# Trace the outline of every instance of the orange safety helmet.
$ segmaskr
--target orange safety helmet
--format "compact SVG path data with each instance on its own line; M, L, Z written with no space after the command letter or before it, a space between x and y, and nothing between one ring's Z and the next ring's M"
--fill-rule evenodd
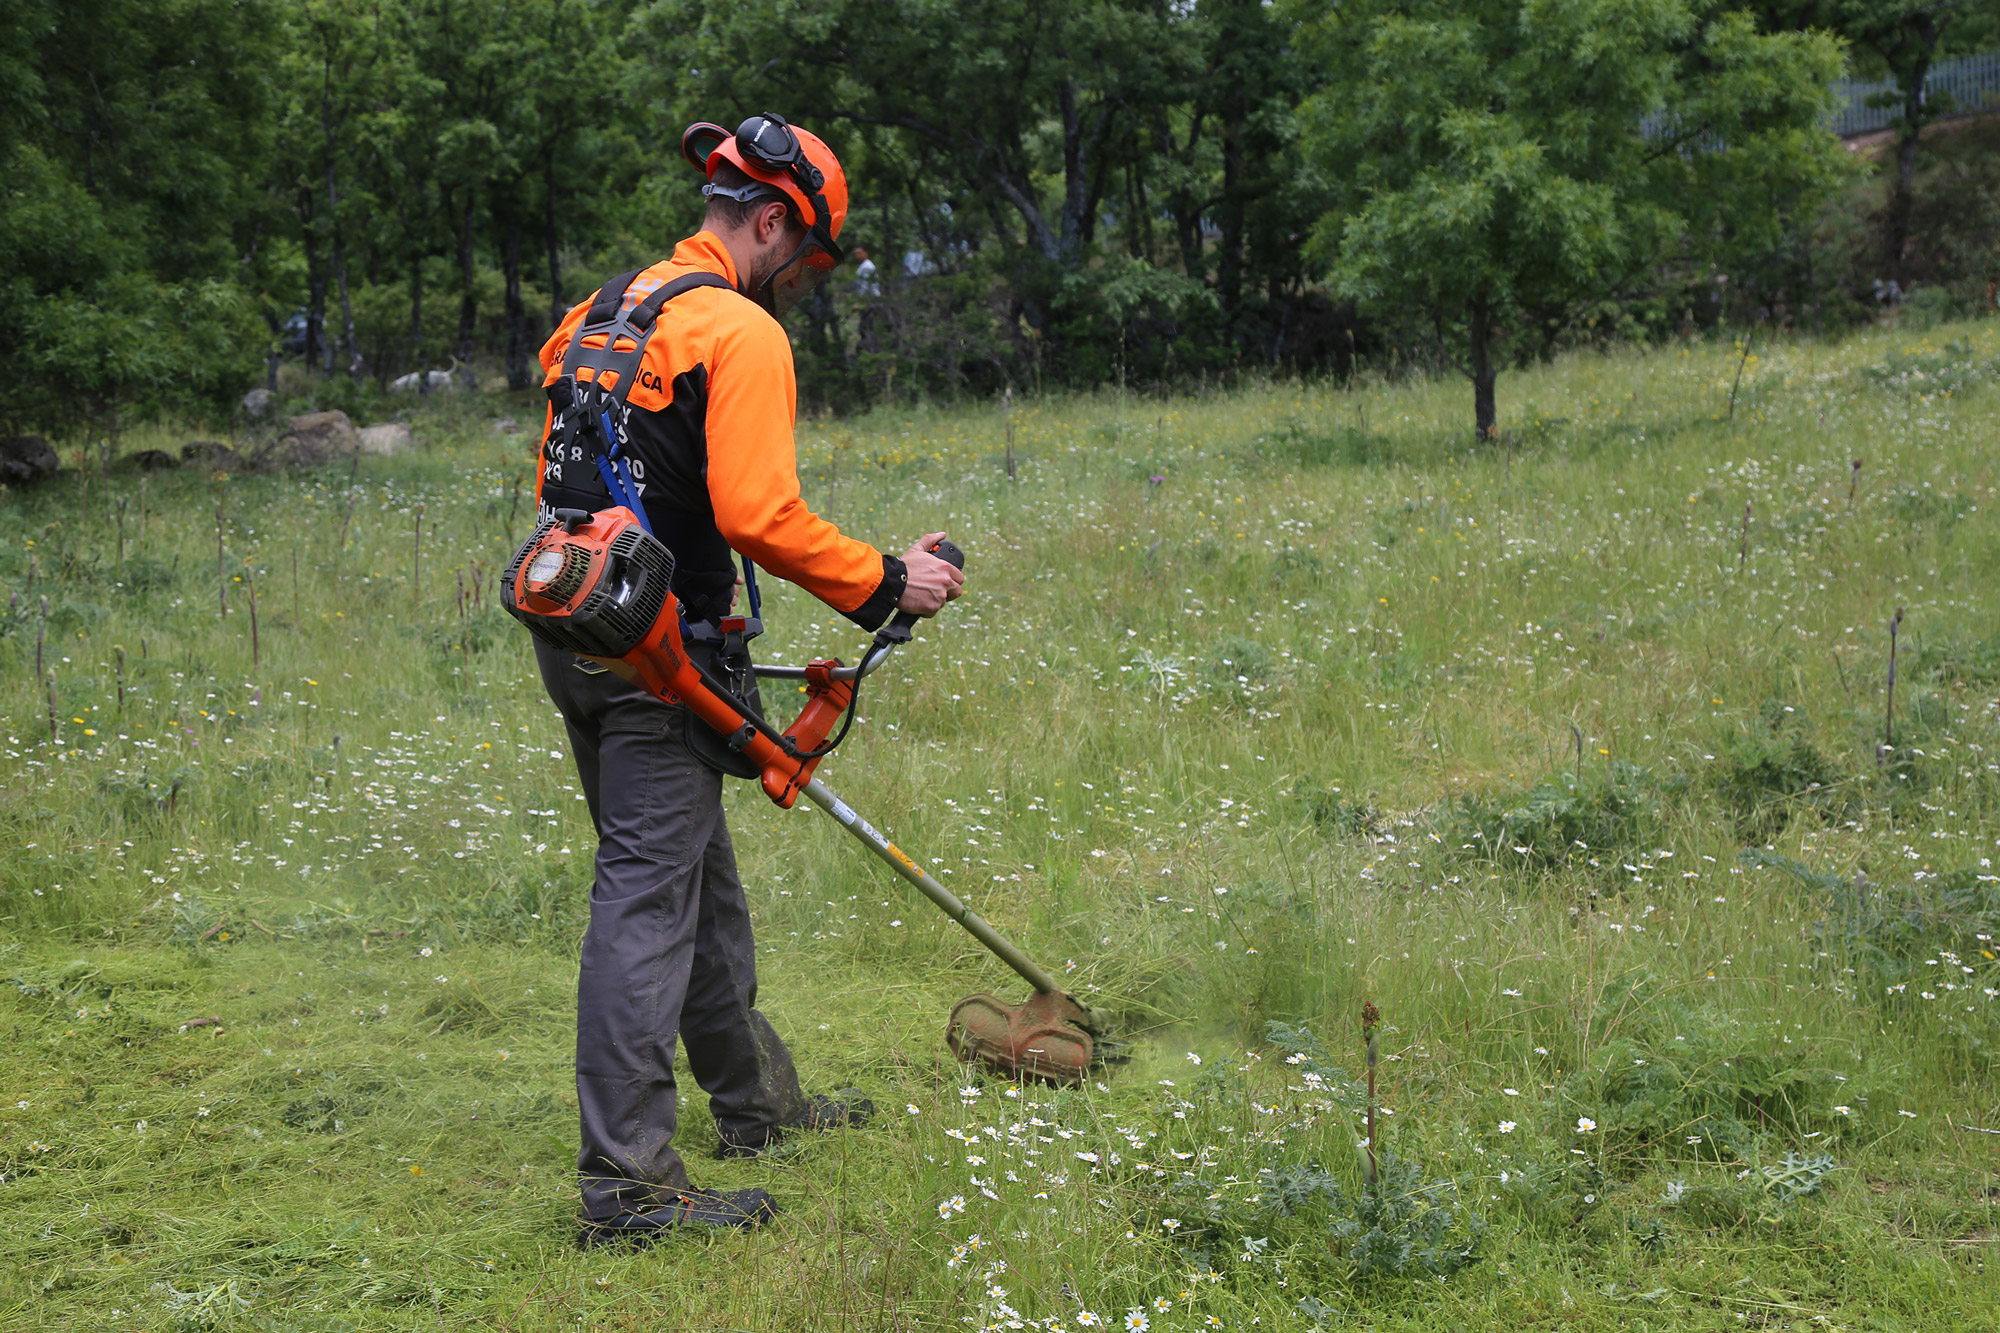
M806 258L812 268L833 269L845 256L837 241L848 210L848 185L840 162L824 140L770 112L748 118L733 135L721 125L700 121L683 132L682 151L687 161L713 179L718 161L727 161L754 180L777 190L790 202L820 251Z

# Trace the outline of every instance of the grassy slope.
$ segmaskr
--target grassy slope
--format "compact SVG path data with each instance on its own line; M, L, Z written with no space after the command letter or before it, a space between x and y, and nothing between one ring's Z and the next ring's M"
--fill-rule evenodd
M1459 384L1263 390L1201 400L1058 402L1020 414L1021 482L999 476L997 413L890 414L803 432L809 491L840 522L883 545L946 526L971 552L974 594L879 680L828 781L1141 1035L1134 1064L1061 1101L966 1079L942 1061L937 1033L956 995L1023 988L808 812L782 813L740 788L730 807L764 945L765 1004L816 1086L860 1083L884 1106L882 1123L767 1164L700 1165L705 1184L769 1183L792 1213L769 1234L605 1256L571 1245L570 986L592 837L520 633L491 607L525 443L494 431L497 402L428 423L421 456L303 479L154 476L114 474L130 545L121 570L103 484L5 496L10 583L39 578L5 626L1 885L0 1326L51 1327L949 1328L1021 1316L1065 1328L1144 1305L1156 1328L1299 1326L1302 1295L1334 1326L1949 1328L1991 1324L1996 1138L1990 1044L1992 967L1964 923L1924 915L1886 963L1817 933L1825 892L1736 858L1746 838L1869 887L1837 891L1855 917L1993 856L1997 390L1864 375L1898 355L1990 364L2000 339L1985 325L1772 350L1747 364L1733 422L1721 419L1738 358L1726 347L1574 358L1502 381L1510 464L1457 451L1468 397ZM1291 1220L1259 1212L1260 1165L1320 1161L1354 1191L1358 1132L1339 1080L1259 1054L1266 1018L1308 1023L1348 1066L1362 997L1386 1013L1385 1142L1485 1216L1484 1262L1450 1279L1352 1281L1313 1204ZM854 646L821 606L777 587L764 657ZM1875 764L1887 620L1905 606L1902 768ZM1750 1188L1785 1150L1819 1148L1839 1161L1819 1195L1784 1207ZM1567 773L1485 856L1455 803L1469 792L1528 810L1531 782ZM31 677L43 593L59 743ZM1549 802L1609 829L1594 868ZM230 614L218 615L214 508L222 504ZM250 663L245 561L257 574L261 664ZM688 1085L687 1150L713 1144L700 1095ZM460 618L455 579L476 567L486 597ZM419 505L425 529L421 596L409 568Z

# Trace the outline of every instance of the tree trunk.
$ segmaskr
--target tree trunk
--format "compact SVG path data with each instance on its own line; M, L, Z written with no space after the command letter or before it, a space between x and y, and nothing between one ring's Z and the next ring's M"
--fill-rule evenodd
M1896 148L1896 172L1884 227L1884 261L1889 273L1899 278L1906 276L1905 267L1913 202L1914 175L1920 136L1929 115L1926 91L1929 69L1943 28L1927 18L1917 26L1917 33L1928 43L1903 76L1903 109Z
M1147 196L1142 164L1136 163L1127 168L1128 211L1132 223L1129 238L1131 253L1152 265L1156 260L1150 206Z
M1930 65L1952 17L1947 7L1941 17L1937 10L1916 10L1904 33L1919 42L1910 56L1910 68L1898 71L1898 82L1902 82L1902 124L1896 133L1896 184L1888 202L1888 224L1882 228L1882 255L1893 275L1907 276L1904 262L1910 243L1910 213L1916 202L1916 143L1931 115L1927 84L1930 80Z
M1207 279L1200 211L1190 194L1184 190L1176 190L1170 197L1170 206L1175 219L1177 236L1185 276L1196 282L1205 283Z
M544 153L544 238L547 256L550 302L550 331L559 327L566 312L562 298L559 247L556 213L553 153L552 149Z
M836 361L840 358L842 340L840 334L837 307L827 286L822 283L804 304L809 326L806 344L809 351L818 359Z
M1082 249L1086 217L1091 203L1090 157L1106 125L1110 109L1101 107L1086 130L1074 83L1065 79L1060 87L1064 161L1064 197L1054 228L1039 204L1037 189L1017 144L1011 153L1000 145L982 143L986 177L1017 212L1025 224L1031 245L1049 260L1065 268L1074 268Z
M1495 397L1496 370L1493 358L1491 308L1488 298L1478 297L1471 302L1469 312L1470 365L1475 393L1475 427L1477 440L1483 444L1495 439L1496 412Z
M418 255L411 258L411 288L410 359L417 366L419 395L427 398L430 392L428 358L425 351L422 306L423 291L422 270L422 257Z
M526 389L530 383L526 357L527 332L525 312L521 290L521 238L519 225L510 217L503 225L502 259L505 284L504 308L505 314L505 371L509 388L513 390Z
M1102 201L1111 164L1111 155L1100 155L1092 173L1082 218L1082 244L1088 245L1094 242ZM1097 138L1101 142L1104 130L1108 130L1116 114L1108 111L1103 118L1103 125Z
M1051 229L1036 200L1033 184L1024 173L1019 180L1002 169L989 172L989 178L1014 207L1023 220L1032 244L1049 260L1060 262L1062 257L1061 243L1056 232Z
M1225 320L1233 324L1241 306L1243 273L1244 207L1241 189L1244 170L1243 132L1244 128L1243 94L1240 86L1227 89L1221 114L1222 187L1218 217L1221 234L1218 256L1218 293Z
M303 358L309 371L320 363L324 342L324 321L327 289L324 271L321 264L316 229L308 211L304 219L302 236L308 287L308 301Z
M461 283L461 298L459 314L457 346L458 371L462 386L469 391L477 386L472 366L474 328L477 314L476 277L474 258L474 202L477 191L468 183L462 212L458 248Z
M338 291L342 320L342 337L347 357L347 369L350 379L359 384L363 374L363 360L360 354L345 262L344 241L337 217L333 221L332 250L333 272ZM333 185L331 171L329 177L329 198L333 203ZM329 359L329 374L333 368Z
M1195 282L1205 281L1200 224L1200 208L1184 184L1167 191L1167 207L1175 222L1175 239L1180 252L1185 275ZM1202 113L1196 113L1185 150L1176 147L1165 112L1155 112L1154 128L1156 151L1161 156L1183 167L1191 157L1201 135Z
M346 350L349 377L358 383L362 374L362 359L359 352L345 261L344 241L338 204L336 161L337 132L331 97L331 62L326 65L326 77L322 100L322 126L325 154L325 167L333 272L341 304L343 338ZM331 374L333 369L332 348L328 347L327 373Z
M1806 290L1806 299L1812 311L1814 336L1820 336L1823 331L1822 309L1823 305L1818 286L1811 224L1809 220L1801 220L1796 223L1803 264L1803 273Z
M1071 80L1065 78L1058 89L1063 135L1064 171L1064 198L1061 213L1057 258L1067 267L1074 266L1079 259L1086 236L1086 220L1092 203L1090 159L1109 119L1110 107L1099 107L1086 130L1083 114L1077 104L1077 88Z

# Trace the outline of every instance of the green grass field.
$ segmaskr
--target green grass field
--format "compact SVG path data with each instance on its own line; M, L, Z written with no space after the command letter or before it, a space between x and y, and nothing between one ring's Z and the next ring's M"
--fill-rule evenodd
M854 533L888 547L944 527L969 551L972 592L870 684L854 735L821 775L1089 1000L1116 1012L1136 1057L1080 1091L1009 1086L960 1071L939 1038L958 995L1026 988L811 810L778 811L747 785L728 798L765 964L763 1001L814 1086L867 1088L880 1119L761 1163L709 1162L714 1129L690 1080L682 1140L702 1184L769 1186L789 1211L770 1231L613 1254L574 1245L572 991L593 837L523 632L497 609L493 575L528 528L532 407L494 394L417 418L418 453L288 477L122 470L7 495L0 750L0 1327L126 1330L1235 1328L1960 1329L2000 1325L1989 1251L2000 1239L2000 879L1991 868L2000 836L2000 324L1807 343L1589 354L1502 378L1503 451L1470 449L1462 383L1277 386L1197 399L1073 398L1018 410L1010 485L996 409L892 412L801 430L808 497ZM800 592L772 588L763 659L856 650L863 636ZM1362 1181L1361 1002L1383 1012L1379 1185ZM1884 750L1890 621L1901 607L1893 744Z

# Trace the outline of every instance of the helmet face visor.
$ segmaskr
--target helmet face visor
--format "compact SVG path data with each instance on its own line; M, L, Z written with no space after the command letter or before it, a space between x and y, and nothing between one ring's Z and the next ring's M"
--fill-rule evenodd
M821 228L815 227L809 232L811 245L803 257L808 271L819 273L822 278L836 269L844 258L844 252L838 245L825 236Z
M804 294L809 294L823 284L833 271L831 266L822 267L811 262L818 256L813 252L808 252L805 264L801 270L801 287Z
M798 256L772 279L769 285L771 312L780 318L812 295L827 279L834 267L824 254L818 251L814 242L809 241Z

